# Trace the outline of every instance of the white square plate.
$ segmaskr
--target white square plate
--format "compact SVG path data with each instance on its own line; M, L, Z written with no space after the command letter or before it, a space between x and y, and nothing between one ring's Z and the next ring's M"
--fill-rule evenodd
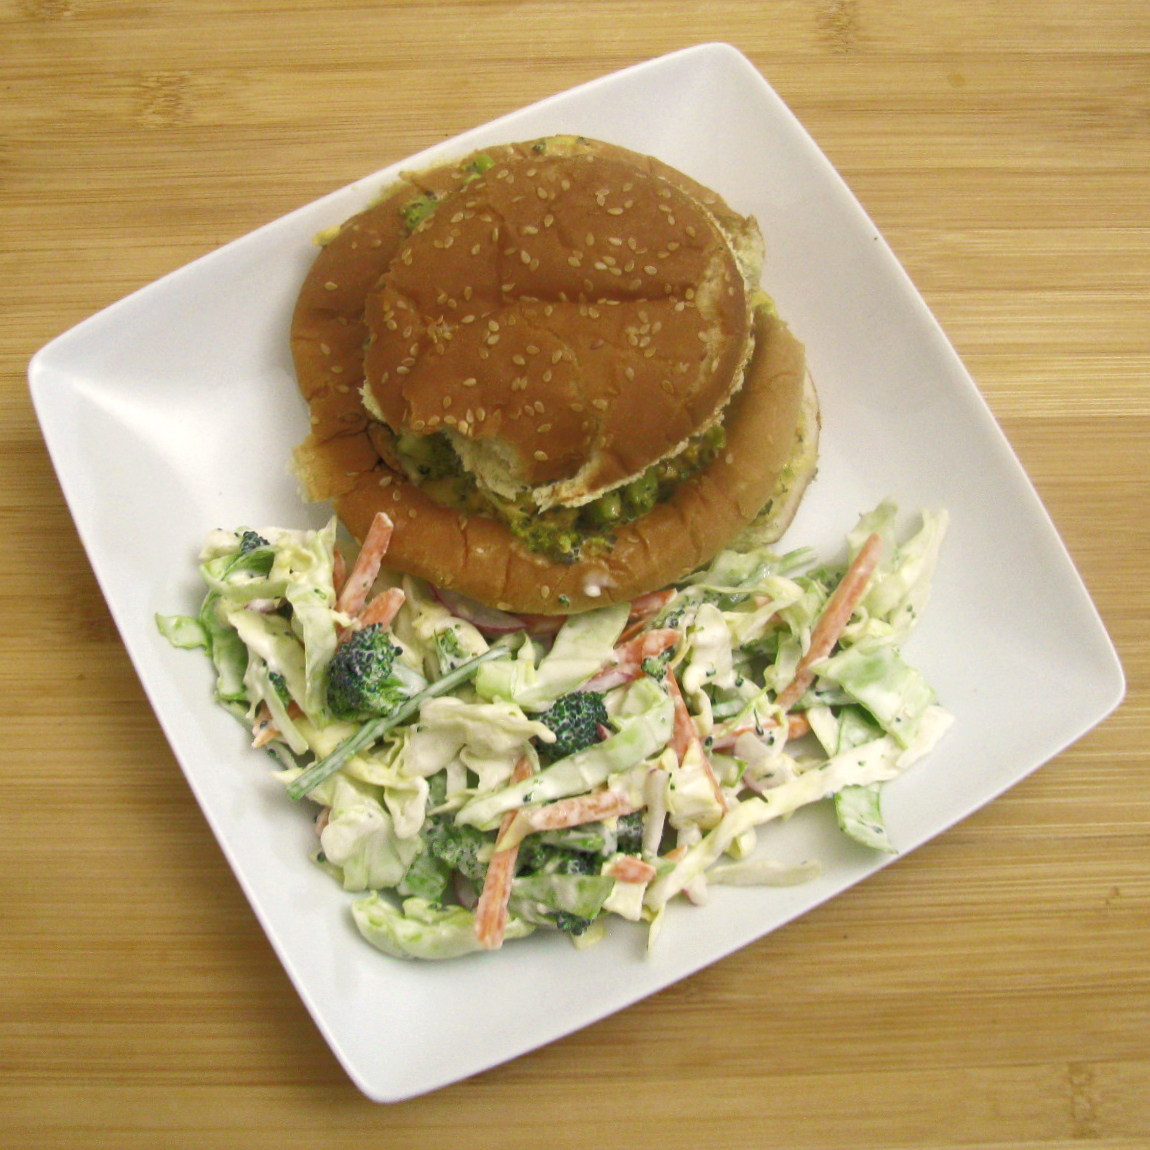
M720 191L736 209L758 216L769 245L764 281L792 328L807 344L825 415L820 471L787 538L837 553L857 514L890 495L908 512L945 506L953 518L930 609L910 652L958 720L936 752L886 789L891 834L904 853L968 815L1074 741L1118 705L1125 686L1115 652L1057 534L968 374L872 223L808 135L749 62L728 45L702 45L630 68L495 121L327 196L197 261L89 319L42 349L29 368L31 392L66 497L121 634L184 772L246 894L309 1010L353 1080L375 1101L399 1100L471 1075L601 1018L727 955L871 874L883 861L839 836L829 809L809 809L762 836L763 847L781 859L821 858L822 877L791 889L717 889L707 907L675 906L650 957L643 929L616 922L604 943L580 953L562 937L538 935L490 956L437 965L400 963L374 951L354 931L343 892L306 859L314 841L308 813L290 803L232 719L212 705L207 661L173 649L156 632L153 614L194 610L201 593L193 561L203 535L213 526L319 526L329 509L302 505L287 466L291 449L306 433L306 412L294 385L287 335L296 290L315 253L312 236L362 208L400 168L418 168L495 143L558 133L588 134L658 156Z

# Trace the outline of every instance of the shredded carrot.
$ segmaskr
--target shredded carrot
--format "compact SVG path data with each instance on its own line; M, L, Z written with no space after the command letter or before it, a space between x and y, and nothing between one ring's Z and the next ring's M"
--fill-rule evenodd
M697 747L705 771L719 805L724 812L729 808L693 721L691 717L672 669L668 668L665 680L674 705L674 721L672 735L669 745L681 763L691 746Z
M261 702L256 714L252 729L254 738L251 745L255 749L262 748L282 734L274 723L270 710L265 702ZM287 706L288 715L293 719L303 717L303 711L293 699Z
M809 648L799 663L795 678L780 694L776 701L785 712L798 701L814 680L816 674L811 668L816 661L830 655L858 605L864 597L880 556L882 538L876 533L870 535L849 567L825 606L813 630Z
M274 723L269 709L266 703L261 703L257 710L252 729L253 737L252 748L261 748L276 738L280 733Z
M657 874L656 868L650 863L635 855L623 855L613 861L607 872L619 881L630 883L643 883L650 882Z
M604 665L584 686L583 690L605 690L640 678L643 673L643 661L661 654L673 646L680 636L676 629L665 628L642 632L615 647L610 658Z
M385 627L389 626L405 601L405 593L401 588L393 587L382 591L369 602L356 618L356 627L364 627L379 624Z
M711 745L713 749L721 751L730 749L739 736L748 733L759 733L765 728L770 728L779 725L773 721L769 720L759 725L747 724L724 730L716 730ZM809 720L804 712L795 712L787 715L787 739L797 739L810 732L811 728Z
M475 929L477 940L486 949L498 949L502 944L506 927L508 905L518 850L518 843L505 849L497 849L491 858L475 914ZM518 760L510 778L512 784L520 782L530 776L533 770L530 759L525 755ZM515 816L515 812L507 812L501 821L500 835L507 831Z
M389 545L394 524L384 512L377 512L365 537L356 561L337 598L336 610L353 616L358 615L365 603L369 592L379 572L383 558Z

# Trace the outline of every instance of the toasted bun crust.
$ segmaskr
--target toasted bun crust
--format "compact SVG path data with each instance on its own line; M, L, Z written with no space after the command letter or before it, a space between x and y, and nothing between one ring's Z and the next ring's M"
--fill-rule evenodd
M301 390L311 408L312 433L296 452L296 468L311 499L330 499L347 528L360 539L381 509L395 521L388 564L506 610L564 614L625 599L664 585L703 564L755 519L763 539L761 509L779 494L774 535L788 523L811 471L789 472L793 460L812 458L811 436L817 437L817 402L807 376L802 346L778 319L749 305L761 253L757 227L728 209L717 196L654 160L593 142L569 141L560 154L537 155L528 144L485 151L495 164L478 178L459 164L401 181L382 201L349 221L320 253L301 291L292 324L292 348ZM395 467L378 414L396 431L448 430L462 458L477 473L489 468L550 502L578 503L635 476L718 417L725 421L726 445L720 456L642 518L617 529L609 552L571 564L554 563L524 548L501 522L436 504ZM414 196L435 193L437 209L409 235L401 212ZM586 260L615 250L639 257L629 272L624 261ZM609 227L629 213L635 216L631 232ZM568 236L543 243L545 232L561 230ZM511 203L522 192L531 212ZM370 413L360 396L366 381ZM504 221L493 244L495 218Z

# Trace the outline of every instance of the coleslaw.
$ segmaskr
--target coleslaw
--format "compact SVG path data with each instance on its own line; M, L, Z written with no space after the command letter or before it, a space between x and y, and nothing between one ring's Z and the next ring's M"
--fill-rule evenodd
M601 938L611 917L645 925L652 946L669 905L680 899L701 903L713 884L776 885L805 881L819 873L817 860L786 863L764 852L762 828L814 802L832 806L840 831L875 851L896 851L881 814L881 788L931 751L953 720L902 650L926 606L947 523L945 512L925 513L907 530L889 500L863 516L847 535L845 560L827 564L808 547L782 554L754 544L721 552L708 566L660 593L566 617L523 617L489 609L385 567L391 522L380 514L350 567L334 519L321 529L215 530L203 542L198 568L208 590L197 614L156 616L160 632L176 647L205 650L214 669L213 697L252 731L252 744L270 754L289 799L317 806L315 860L353 897L350 913L364 939L398 958L444 959L490 949L540 930L560 931L582 947Z

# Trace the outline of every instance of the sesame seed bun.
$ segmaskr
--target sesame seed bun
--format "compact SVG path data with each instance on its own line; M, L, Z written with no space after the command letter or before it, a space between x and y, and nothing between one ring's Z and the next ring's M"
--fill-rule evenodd
M296 451L296 468L309 498L332 500L347 529L361 538L378 510L395 520L388 564L507 610L560 614L635 597L692 571L752 524L761 540L782 534L814 469L819 413L802 348L757 292L763 245L756 222L733 212L715 193L655 159L580 137L504 146L400 181L325 244L300 292L291 329L298 384L311 409L311 433ZM567 515L567 523L654 474L673 474L654 506L558 559L511 527L507 512ZM467 498L444 498L445 485L429 481L424 451L433 442L465 479Z

